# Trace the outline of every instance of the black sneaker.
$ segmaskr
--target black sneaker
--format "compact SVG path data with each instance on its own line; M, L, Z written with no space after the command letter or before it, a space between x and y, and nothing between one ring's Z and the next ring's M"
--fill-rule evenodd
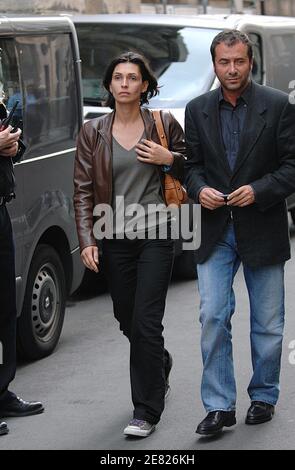
M171 388L170 390L169 378L170 372L173 364L173 360L171 355L166 349L165 354L169 355L165 361L164 367L165 375L165 400L167 399L170 393Z

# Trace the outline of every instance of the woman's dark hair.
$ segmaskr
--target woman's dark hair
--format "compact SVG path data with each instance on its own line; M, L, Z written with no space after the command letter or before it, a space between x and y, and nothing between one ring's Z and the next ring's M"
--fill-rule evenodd
M148 82L148 87L146 91L141 94L140 105L148 104L150 99L155 96L159 93L157 80L150 68L148 64L146 59L141 55L137 53L133 52L126 52L112 60L107 69L104 77L103 84L105 88L108 92L108 97L105 103L105 105L113 109L115 108L115 100L113 96L110 91L110 85L112 80L113 72L116 66L121 63L132 63L138 65L141 72L142 80Z
M217 35L213 40L210 49L211 54L213 63L215 63L215 50L218 44L224 43L230 47L235 45L240 42L248 46L248 55L250 62L253 57L253 45L251 41L247 35L238 30L224 30Z

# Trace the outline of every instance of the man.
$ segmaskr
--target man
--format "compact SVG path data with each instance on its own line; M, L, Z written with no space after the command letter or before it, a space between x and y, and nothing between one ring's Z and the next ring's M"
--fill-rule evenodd
M188 154L186 180L189 196L202 205L201 245L197 253L198 284L201 302L200 307L200 320L202 327L201 343L203 363L203 372L201 390L203 404L208 414L198 427L196 432L203 435L217 434L225 426L235 425L236 388L233 367L231 335L231 320L235 307L233 280L241 262L250 302L251 345L253 373L248 389L251 404L246 417L246 424L258 424L271 420L279 393L279 380L284 318L284 262L290 258L288 223L285 198L295 191L295 106L291 105L285 93L253 82L250 77L253 63L253 49L248 37L239 31L231 30L219 33L212 42L211 51L215 72L222 87L190 101L186 110L186 131Z
M15 286L14 247L11 223L6 205L14 196L14 186L13 163L19 160L24 150L23 144L19 141L21 130L19 129L13 133L10 125L7 129L0 131L0 271L1 275L0 290L0 345L1 349L0 362L0 418L7 417L27 416L40 413L44 410L43 405L39 402L26 402L8 390L9 383L12 381L15 375L16 363L16 309ZM8 434L8 428L5 422L0 422L0 435ZM1 105L1 111L3 114L3 105Z

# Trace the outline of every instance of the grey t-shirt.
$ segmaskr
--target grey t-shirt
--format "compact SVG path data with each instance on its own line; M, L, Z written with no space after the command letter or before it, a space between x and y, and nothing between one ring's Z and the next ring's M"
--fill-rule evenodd
M139 161L134 147L128 150L121 146L113 136L112 142L113 150L113 185L112 206L114 214L113 226L115 234L122 233L130 234L135 231L142 236L147 233L154 231L157 226L167 223L170 219L170 215L163 200L159 176L158 169L155 165Z

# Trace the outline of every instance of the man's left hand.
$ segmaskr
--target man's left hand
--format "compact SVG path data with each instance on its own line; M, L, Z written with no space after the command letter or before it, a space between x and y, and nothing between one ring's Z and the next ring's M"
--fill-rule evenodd
M9 147L1 149L0 153L2 157L13 157L17 154L18 150L18 142L15 142Z
M239 188L230 194L227 199L227 205L232 206L244 207L254 203L255 201L255 196L254 191L251 185L244 185Z

